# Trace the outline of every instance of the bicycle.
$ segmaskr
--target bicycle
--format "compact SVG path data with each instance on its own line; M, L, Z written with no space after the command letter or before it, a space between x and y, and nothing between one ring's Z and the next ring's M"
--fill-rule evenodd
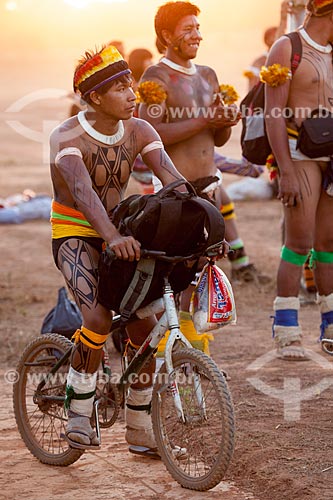
M165 360L156 376L153 388L151 413L154 433L161 458L172 477L185 488L201 491L205 491L214 487L222 480L232 458L234 446L234 414L232 400L225 376L209 356L193 348L180 330L174 298L167 274L164 278L163 297L136 311L136 317L141 318L162 312L160 319L129 363L125 363L120 379L116 384L108 380L97 387L93 418L97 436L101 440L100 428L109 427L115 422L126 397L126 391L143 366L154 354L160 341L168 329L170 333L165 348ZM14 409L17 425L22 438L30 452L42 463L59 466L67 466L78 460L85 449L73 448L67 442L64 435L67 418L64 409L66 380L70 356L73 346L72 341L56 334L46 334L31 341L24 350L17 367L19 377L13 388ZM163 252L145 252L145 257L161 260L170 264L169 270L179 262L199 258L195 254L185 257L169 257ZM214 248L204 254L210 256L214 255Z
M325 353L330 355L333 356L333 339L327 338L322 338L321 341L321 345L322 349Z

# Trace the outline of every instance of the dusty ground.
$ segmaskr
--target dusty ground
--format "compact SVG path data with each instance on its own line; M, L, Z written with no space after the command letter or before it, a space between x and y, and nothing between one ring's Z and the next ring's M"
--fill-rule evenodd
M271 320L274 284L260 290L253 285L234 286L239 320L236 326L226 328L211 346L212 354L219 366L229 373L237 424L235 454L224 481L212 491L198 494L185 490L172 480L162 463L128 455L124 437L124 426L121 418L113 428L103 431L101 451L84 455L79 461L64 470L43 465L30 455L17 432L12 409L11 384L7 382L6 372L15 368L19 356L27 342L39 333L43 318L55 304L59 287L63 286L63 280L52 261L50 247L50 228L47 221L35 221L17 225L0 226L0 317L1 363L0 382L2 397L0 413L1 444L0 449L0 499L46 500L50 498L97 499L184 499L191 498L277 500L333 500L332 409L332 360L323 354L317 341L319 333L319 314L315 305L302 306L301 319L306 344L312 360L302 363L282 362L272 358ZM256 265L274 279L278 262L280 239L280 205L277 201L237 202L238 224L249 254ZM0 198L29 188L51 194L47 165L40 162L41 145L13 135L8 128L2 127L2 150L0 160ZM230 271L227 262L224 270Z

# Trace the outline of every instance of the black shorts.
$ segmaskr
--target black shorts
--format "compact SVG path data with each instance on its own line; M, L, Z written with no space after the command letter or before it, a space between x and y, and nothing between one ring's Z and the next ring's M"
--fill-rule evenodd
M61 245L68 240L73 239L81 240L89 244L90 245L99 252L101 253L103 249L102 246L104 242L105 241L101 238L95 237L73 236L69 236L65 237L56 239L52 239L52 248L53 256L56 266L59 268L57 261L58 257L58 252Z

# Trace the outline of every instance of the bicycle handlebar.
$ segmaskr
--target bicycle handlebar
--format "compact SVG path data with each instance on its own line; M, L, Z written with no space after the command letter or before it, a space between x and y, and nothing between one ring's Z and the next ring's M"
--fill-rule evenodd
M185 256L170 256L165 253L167 252L154 250L142 249L140 250L140 254L141 258L151 258L162 261L166 262L173 263L183 262L189 260L194 260L202 256L210 257L214 257L218 255L218 250L223 242L220 242L209 247L203 252L198 252ZM107 245L106 251L110 254L111 258L116 259L117 258L113 250Z

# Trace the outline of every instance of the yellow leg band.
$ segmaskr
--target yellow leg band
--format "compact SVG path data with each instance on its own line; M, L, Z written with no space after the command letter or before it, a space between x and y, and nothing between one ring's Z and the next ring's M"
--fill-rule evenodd
M72 338L77 344L80 340L84 344L90 348L95 350L102 349L108 337L108 334L100 334L92 331L83 326L82 325L81 329L76 330Z
M221 208L220 210L225 220L229 220L237 218L234 210L234 204L232 201L231 203L221 206Z

